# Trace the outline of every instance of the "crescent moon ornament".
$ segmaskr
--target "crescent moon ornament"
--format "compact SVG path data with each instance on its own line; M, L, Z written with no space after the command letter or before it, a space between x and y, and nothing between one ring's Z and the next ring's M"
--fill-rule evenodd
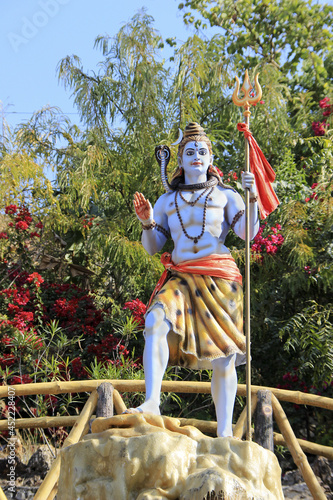
M182 141L183 137L183 133L181 129L179 127L179 137L176 142L175 142L170 145L175 146L177 145Z

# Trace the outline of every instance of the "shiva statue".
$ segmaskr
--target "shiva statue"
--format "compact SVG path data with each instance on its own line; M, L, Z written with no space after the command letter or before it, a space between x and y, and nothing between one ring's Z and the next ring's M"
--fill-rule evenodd
M196 369L213 369L211 388L217 419L217 435L221 437L232 436L232 419L237 387L236 366L246 363L246 344L243 332L243 306L242 277L233 258L224 243L230 228L241 238L245 240L245 204L239 193L229 186L224 185L217 170L213 165L211 141L198 123L189 123L178 147L178 166L169 185L170 190L160 197L153 208L143 194L136 192L134 198L134 209L143 229L142 243L147 252L152 255L161 250L170 236L175 246L171 254L162 254L162 260L166 270L155 291L148 307L145 319L145 345L143 357L146 391L146 401L137 408L128 410L129 414L138 412L160 414L160 396L162 380L168 364ZM250 190L250 239L257 234L259 227L257 193L254 175L245 171L242 175L242 188Z

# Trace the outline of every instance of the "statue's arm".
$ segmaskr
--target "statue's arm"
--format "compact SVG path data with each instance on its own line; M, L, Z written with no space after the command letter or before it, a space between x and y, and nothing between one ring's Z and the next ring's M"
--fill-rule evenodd
M239 237L245 240L245 205L243 199L238 193L228 189L226 195L227 195L228 201L226 209L227 213L227 220L231 228ZM247 172L242 174L242 185L244 189L247 188L250 190L250 208L249 212L250 226L250 239L253 239L259 230L259 224L258 205L256 200L257 192L253 174Z
M134 206L136 214L142 225L143 231L141 240L144 247L149 254L152 255L161 250L170 235L168 224L167 216L165 212L165 195L161 195L153 209L148 199L146 199L142 193L135 193L134 198Z

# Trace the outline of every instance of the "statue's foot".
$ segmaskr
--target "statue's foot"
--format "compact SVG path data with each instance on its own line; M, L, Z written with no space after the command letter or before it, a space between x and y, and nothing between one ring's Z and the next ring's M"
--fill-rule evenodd
M123 414L138 414L147 413L156 415L160 415L160 412L159 405L154 402L155 401L148 400L143 403L143 404L136 408L130 408L124 411Z
M140 408L130 408L126 409L123 413L122 411L122 414L136 414L143 413L143 410Z

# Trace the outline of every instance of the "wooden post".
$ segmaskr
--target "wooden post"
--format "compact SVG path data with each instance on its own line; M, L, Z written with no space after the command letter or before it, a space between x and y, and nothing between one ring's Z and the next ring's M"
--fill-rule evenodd
M98 398L96 413L96 417L109 417L113 416L113 392L114 390L113 385L107 382L104 382L97 388Z
M260 390L257 394L257 405L255 415L255 424L254 441L261 446L273 452L274 452L273 427L273 416L271 398L271 392L267 390Z
M300 446L291 427L287 417L281 405L275 396L272 393L272 402L274 417L287 444L287 446L292 456L294 461L301 473L312 495L315 500L327 500L327 498L308 462L307 458Z

